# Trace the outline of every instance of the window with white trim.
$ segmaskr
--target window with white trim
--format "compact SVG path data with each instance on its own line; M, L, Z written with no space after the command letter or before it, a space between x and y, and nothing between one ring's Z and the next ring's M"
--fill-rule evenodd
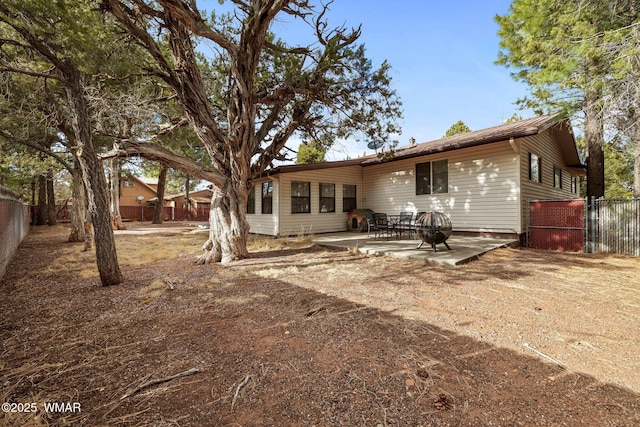
M542 184L542 159L537 155L533 153L529 153L529 180L537 182Z
M310 213L310 182L303 182L291 181L291 214L300 213Z
M319 183L319 208L321 213L328 213L335 212L335 184L323 183Z
M442 194L448 192L448 159L436 161L416 164L416 195L431 194Z

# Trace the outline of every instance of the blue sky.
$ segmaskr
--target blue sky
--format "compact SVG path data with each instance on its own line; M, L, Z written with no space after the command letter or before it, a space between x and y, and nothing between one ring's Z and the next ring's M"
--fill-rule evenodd
M441 138L450 126L459 120L464 121L473 131L500 124L517 112L525 118L532 116L530 111L518 111L514 102L526 94L526 87L511 78L509 69L494 64L498 51L497 25L493 19L496 14L502 15L508 11L511 0L491 0L484 2L473 0L462 0L445 2L424 0L401 0L397 2L379 1L335 0L330 7L329 22L335 26L344 25L352 27L362 24L361 43L365 44L368 57L378 66L386 59L391 64L393 83L403 103L404 117L401 122L402 134L398 137L401 146L407 144L411 136L419 143ZM290 20L280 19L271 29L293 44L296 38L309 37L312 29L302 29ZM327 160L338 160L359 155L368 150L365 142L348 141L328 154Z

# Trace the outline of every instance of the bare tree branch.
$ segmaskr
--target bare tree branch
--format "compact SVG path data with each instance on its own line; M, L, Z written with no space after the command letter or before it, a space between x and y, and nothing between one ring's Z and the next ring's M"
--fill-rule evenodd
M52 151L49 147L45 147L32 141L35 139L33 138L25 139L17 138L2 130L0 130L0 136L9 142L24 145L55 159L58 162L66 169L71 173L73 173L73 166L64 159L57 153Z
M149 143L142 143L129 140L122 140L120 144L116 144L113 149L98 156L102 159L107 159L117 157L128 157L136 155L143 157L146 159L156 161L178 170L184 171L197 178L205 180L210 182L217 186L223 185L227 178L215 170L203 164L203 163L184 156L179 155L157 144Z

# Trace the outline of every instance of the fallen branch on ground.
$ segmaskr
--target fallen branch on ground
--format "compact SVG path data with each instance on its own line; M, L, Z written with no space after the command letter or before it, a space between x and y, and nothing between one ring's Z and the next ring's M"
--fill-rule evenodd
M251 376L247 375L244 379L238 386L236 390L235 394L232 400L231 409L233 411L235 404L240 392L241 388L247 384L251 378Z
M142 390L152 386L170 381L178 378L187 376L195 374L201 372L200 370L195 368L190 369L179 373L172 376L146 382L129 391L124 395L122 396L120 400L124 400L125 398L130 397L135 394Z
M555 363L564 368L566 368L566 365L562 362L538 350L534 347L528 343L524 343L524 346L530 349L539 355L544 357L549 360Z

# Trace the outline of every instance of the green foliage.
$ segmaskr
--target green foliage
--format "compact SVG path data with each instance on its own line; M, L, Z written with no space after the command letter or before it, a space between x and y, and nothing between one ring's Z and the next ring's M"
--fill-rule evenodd
M636 138L639 133L633 126L640 116L633 112L640 99L640 89L636 83L640 77L640 62L637 55L640 44L640 23L637 1L627 0L595 0L587 2L580 0L514 0L507 14L495 18L500 27L498 34L501 39L497 63L513 69L512 77L529 85L529 96L517 101L521 107L534 109L538 114L561 111L567 117L583 111L588 154L595 160L589 163L587 174L593 195L600 196L602 169L600 160L603 152L604 129L616 129L628 138ZM615 160L609 156L604 161Z
M626 151L612 143L605 144L605 162L606 166L605 171L605 197L610 198L625 198L633 196L633 174L634 166L633 157Z
M266 30L264 46L254 46L249 50L262 49L253 76L240 76L240 70L245 71L249 64L239 64L227 49L218 47L210 50L205 58L201 57L198 65L217 124L224 130L228 129L230 119L237 113L233 98L236 85L243 87L250 83L255 94L255 125L260 131L251 154L258 165L267 165L275 158L281 159L284 142L280 137L295 132L302 140L319 140L327 148L337 139L388 140L401 132L398 123L402 116L401 102L392 86L389 63L384 62L377 68L366 56L365 46L357 44L360 29L330 28L315 8L305 2L292 5L298 18L305 20L319 41L309 46L296 46L272 32ZM212 13L206 24L241 50L258 41L259 35L252 34L257 40L247 39L244 33L258 17L246 8L239 7L229 14ZM233 148L222 140L220 145L225 149ZM193 39L200 44L204 37Z
M325 161L326 147L319 142L314 140L313 141L301 143L298 149L296 164L302 164L319 163Z
M610 83L613 58L610 41L628 31L635 18L629 14L632 2L616 0L615 8L611 1L597 0L586 2L579 0L513 0L508 14L495 18L500 27L498 34L501 39L497 63L514 69L512 76L530 86L532 96L520 100L520 106L534 108L537 112L562 111L569 115L581 109L584 97L601 94Z
M514 113L510 118L505 121L505 123L512 123L516 122L524 120L522 119L524 118L520 115L516 113Z
M466 133L471 131L471 129L461 120L459 120L450 127L446 132L444 136L445 137L449 137L454 135Z

